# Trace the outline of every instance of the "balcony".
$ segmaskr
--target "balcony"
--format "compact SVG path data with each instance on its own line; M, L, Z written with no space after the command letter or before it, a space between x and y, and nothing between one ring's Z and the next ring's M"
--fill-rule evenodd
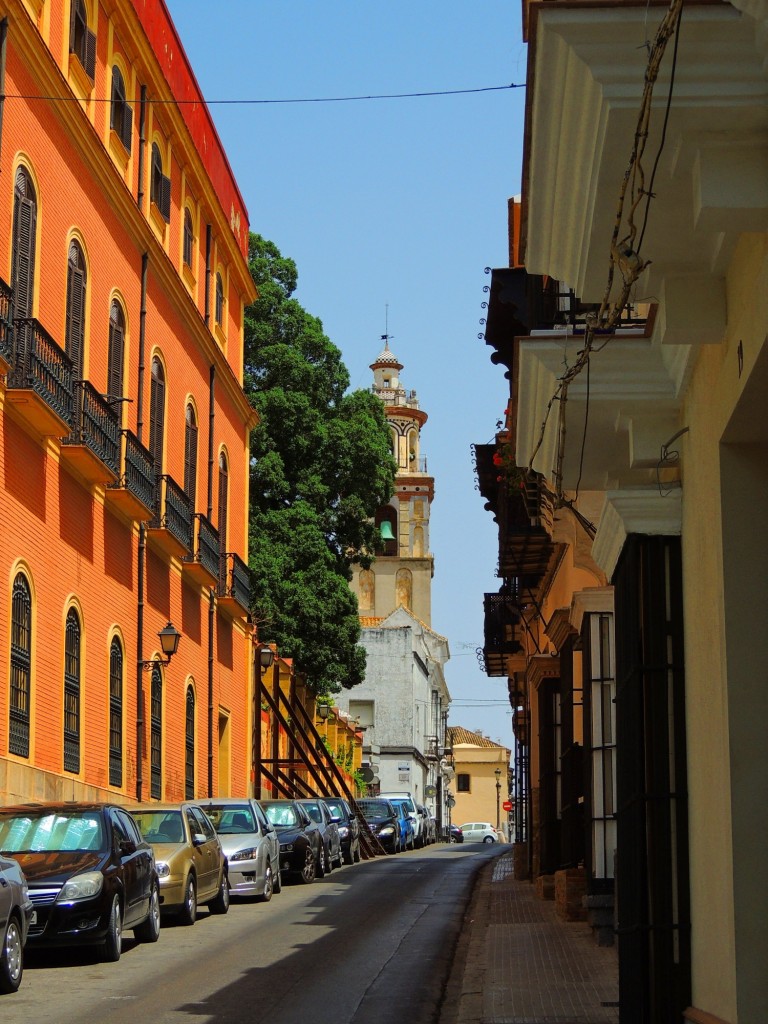
M65 438L72 432L74 420L74 382L73 365L68 357L35 318L25 318L13 325L10 348L8 344L8 322L0 330L4 338L5 352L11 356L8 362L6 403L9 410L29 432L39 436ZM4 299L6 305L9 300L7 294Z
M70 465L88 482L98 484L112 483L118 478L120 453L120 429L116 412L88 381L75 381L74 429L71 434L62 441L62 459Z
M212 525L206 516L197 512L194 516L194 528L192 552L183 558L184 575L203 586L215 586L219 579L220 561L220 545L218 532Z
M220 559L219 580L217 591L218 607L233 617L243 617L249 612L251 595L251 575L250 570L246 563L235 553L224 553Z
M486 594L484 598L484 645L482 651L486 675L493 677L509 677L513 672L524 668L525 662L524 648L521 642L521 617L517 595L507 591L506 585L499 593Z
M120 442L117 481L106 488L106 497L109 504L127 518L136 521L148 520L153 512L155 497L155 475L153 459L150 453L128 429L120 432Z
M152 544L168 555L180 558L192 552L193 542L193 514L191 500L177 483L167 473L157 477L155 491L154 516L149 524L148 537Z
M0 278L0 374L6 374L12 362L12 347L13 329L12 325L13 313L13 291L7 283Z

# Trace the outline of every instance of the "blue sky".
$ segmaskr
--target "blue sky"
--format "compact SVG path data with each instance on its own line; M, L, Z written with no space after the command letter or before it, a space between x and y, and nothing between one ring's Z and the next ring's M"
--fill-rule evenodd
M416 391L429 419L422 432L422 450L435 481L430 543L435 558L432 627L449 639L452 657L445 672L454 701L450 723L484 731L493 739L512 744L505 679L488 679L479 669L475 653L483 638L483 593L496 590L497 533L474 484L470 444L489 442L506 405L508 385L479 334L487 266L507 265L506 202L520 190L524 88L467 95L334 103L210 106L249 213L251 228L270 239L298 264L298 300L323 322L326 333L341 350L355 388L373 383L369 365L381 349L387 306L390 347L404 365L402 384ZM289 3L225 0L211 17L210 0L166 0L204 95L208 100L313 98L481 88L525 82L525 50L520 35L520 0L392 0L378 5L359 0L293 0Z

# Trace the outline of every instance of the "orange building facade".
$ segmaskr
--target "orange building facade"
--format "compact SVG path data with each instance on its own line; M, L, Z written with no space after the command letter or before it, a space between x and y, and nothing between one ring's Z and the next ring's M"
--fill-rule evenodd
M0 564L0 800L96 797L139 801L250 792L253 725L252 637L248 619L248 436L256 418L243 393L243 310L256 294L247 266L248 214L163 0L0 0L0 297L0 497L4 534ZM170 662L162 658L158 633L170 622L182 637Z

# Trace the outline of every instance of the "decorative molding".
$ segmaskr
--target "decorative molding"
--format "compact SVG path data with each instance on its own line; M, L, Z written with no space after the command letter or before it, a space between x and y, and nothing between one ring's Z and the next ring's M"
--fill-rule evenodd
M544 630L545 634L551 641L559 652L570 636L574 635L575 631L571 624L569 616L570 608L564 607L555 610L551 616Z
M664 496L655 488L608 491L593 547L593 556L610 581L624 544L628 535L633 534L680 536L682 531L682 488L677 488Z
M614 589L611 585L578 591L573 594L570 611L570 622L573 629L580 634L584 615L600 613L614 613Z
M683 1020L689 1024L730 1024L732 1023L709 1012L690 1007L684 1011Z
M544 680L560 677L560 660L559 656L542 655L536 655L530 659L527 671L527 678L528 682L536 691Z

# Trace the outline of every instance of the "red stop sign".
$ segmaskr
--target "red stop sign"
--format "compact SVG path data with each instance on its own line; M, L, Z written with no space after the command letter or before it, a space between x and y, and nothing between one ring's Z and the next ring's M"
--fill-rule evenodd
M513 805L511 801L507 800L502 803L502 805L503 809L508 812L512 810L513 809Z

